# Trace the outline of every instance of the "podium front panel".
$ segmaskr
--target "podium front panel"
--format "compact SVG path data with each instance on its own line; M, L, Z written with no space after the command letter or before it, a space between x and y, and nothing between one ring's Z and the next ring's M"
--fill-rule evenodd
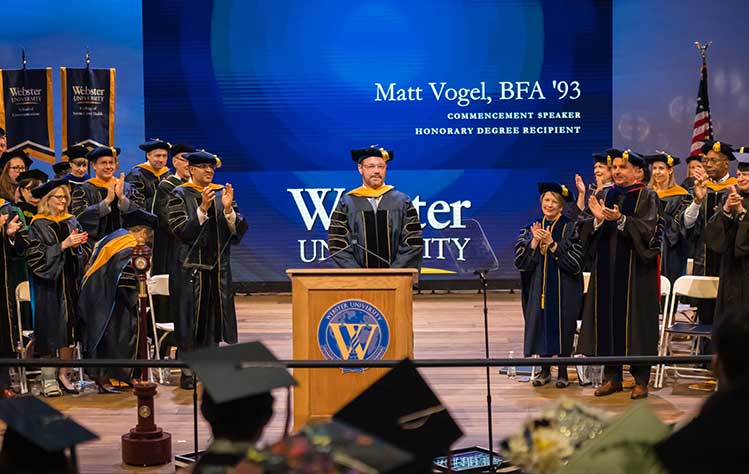
M382 272L339 270L300 273L290 270L292 278L293 328L293 359L330 360L395 360L413 356L412 303L412 284L414 271L408 270L395 271L388 269ZM352 370L332 369L294 369L294 375L300 383L294 392L294 425L297 430L309 420L327 419L384 374L388 369L369 369Z

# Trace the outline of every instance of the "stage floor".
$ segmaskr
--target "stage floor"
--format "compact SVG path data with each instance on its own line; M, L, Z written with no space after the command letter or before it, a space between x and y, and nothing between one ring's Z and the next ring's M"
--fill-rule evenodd
M414 312L415 358L482 358L484 354L482 301L480 295L472 293L420 295L415 297ZM151 468L137 468L123 465L121 461L120 437L136 424L135 400L130 391L119 395L86 394L46 400L101 436L100 440L79 447L81 473L112 473L133 472L170 473L175 471L174 464ZM492 370L492 388L495 443L519 428L522 422L556 397L563 395L610 412L620 413L632 405L628 391L604 398L594 398L592 388L583 388L574 383L565 389L555 389L552 384L539 388L506 377ZM424 375L460 424L466 435L454 446L487 445L486 402L484 368L464 369L422 369ZM236 297L240 342L260 340L271 348L280 359L291 359L291 295L270 295L266 296ZM492 357L506 357L511 350L519 357L522 353L523 325L519 295L502 292L489 293L490 345ZM193 448L192 393L173 386L160 386L156 401L157 424L171 434L174 454L190 452ZM669 385L660 391L652 391L647 402L665 422L673 422L697 411L707 394L687 389L687 381L675 387ZM265 440L277 440L282 431L285 391L276 393L276 414L265 434ZM209 438L208 426L201 420L199 426L199 444L202 450Z

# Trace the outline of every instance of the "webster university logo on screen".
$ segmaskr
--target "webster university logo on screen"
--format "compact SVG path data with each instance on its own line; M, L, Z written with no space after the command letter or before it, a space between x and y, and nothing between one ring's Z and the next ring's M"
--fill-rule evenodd
M352 299L341 301L335 304L324 313L320 321L317 332L319 349L327 360L352 360L356 361L371 360L379 360L383 358L389 346L390 338L389 326L382 312L372 304L359 300ZM343 369L344 372L364 372L362 367L352 369Z
M327 232L332 214L346 188L287 188L286 190L291 196L308 233L317 225ZM450 202L444 200L424 201L418 195L413 198L412 202L419 215L422 229L429 228L438 231L446 229L465 229L463 212L473 206L471 200L463 199ZM449 259L449 246L454 249L457 261L464 261L465 248L471 241L471 237L425 237L423 259L426 263L431 260L444 261ZM300 261L307 263L325 260L329 253L327 241L323 239L297 239Z

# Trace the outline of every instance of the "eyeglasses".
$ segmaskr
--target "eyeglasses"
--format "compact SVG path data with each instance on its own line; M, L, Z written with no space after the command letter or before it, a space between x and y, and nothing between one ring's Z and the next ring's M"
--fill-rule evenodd
M193 168L198 168L204 170L208 169L215 170L216 168L216 166L212 164L204 163L202 164L200 164L192 165Z
M66 195L53 195L49 197L52 198L54 198L61 201L67 201L67 199L68 199Z
M17 171L22 172L26 170L26 167L24 166L12 166L8 169L15 171Z
M703 158L702 161L703 164L716 164L725 162L727 160L723 158Z

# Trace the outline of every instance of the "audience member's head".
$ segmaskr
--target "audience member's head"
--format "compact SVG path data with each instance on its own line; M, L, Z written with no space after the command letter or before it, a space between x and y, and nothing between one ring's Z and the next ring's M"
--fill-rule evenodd
M270 421L273 414L273 397L270 390L296 385L296 381L265 346L257 341L256 342L213 348L182 354L183 360L192 367L204 386L201 410L204 417L210 424L214 438L242 442L256 442L261 436L264 428Z
M727 314L719 324L714 333L714 340L717 350L714 360L714 365L721 388L729 388L741 380L749 377L749 312L745 309L739 309Z

